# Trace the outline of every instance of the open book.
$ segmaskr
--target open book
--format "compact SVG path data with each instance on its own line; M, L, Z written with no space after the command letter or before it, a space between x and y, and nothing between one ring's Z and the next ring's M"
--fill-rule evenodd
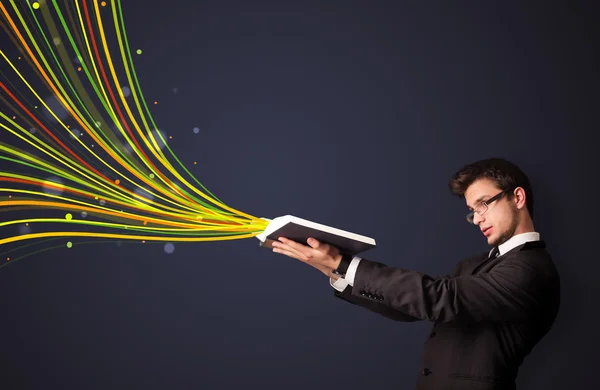
M262 247L272 248L272 242L278 239L278 237L284 237L300 243L304 245L308 245L307 240L310 237L314 238L321 242L330 244L336 247L343 253L354 255L363 252L376 246L376 241L372 238L360 235L317 223L290 215L285 215L273 219L261 218L270 222L264 232L256 236Z

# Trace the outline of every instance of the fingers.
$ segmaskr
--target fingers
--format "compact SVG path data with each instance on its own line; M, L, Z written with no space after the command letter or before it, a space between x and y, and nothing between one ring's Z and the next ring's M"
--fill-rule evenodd
M302 261L305 262L304 256L294 251L286 249L279 247L280 248L274 247L273 252L285 255Z
M312 248L309 247L284 237L279 237L278 240L284 244L285 244L285 246L290 248L298 252L308 255L312 252ZM273 243L275 244L276 243L280 245L278 242Z
M293 258L297 258L303 261L307 261L310 255L311 255L309 251L312 251L312 249L304 246L293 241L285 239L285 242L283 238L279 238L280 241L274 241L272 244L273 247L278 249L281 251L274 250L274 252L279 253L290 253L294 254Z
M308 257L308 258L317 257L328 252L329 248L328 244L321 243L317 240L313 238L308 239L309 246L288 239L284 237L279 237L279 240L292 249Z
M311 237L310 236L307 240L307 243L314 249L319 249L322 244L322 243L315 239Z
M313 238L308 239L309 246L304 245L284 237L280 237L279 240L272 243L273 248L273 252L282 254L299 260L316 268L326 275L332 277L332 270L328 263L333 262L330 251L337 251L335 248L325 243L321 243L317 240Z
M317 269L329 277L333 277L332 270L323 265L316 262L312 262L308 259L304 255L300 254L292 249L285 249L282 247L276 247L272 250L276 253L279 253L299 260ZM281 245L286 245L284 244L278 244Z
M309 259L302 253L284 244L274 242L273 245L274 249L272 250L276 253L281 253L300 260L305 262Z

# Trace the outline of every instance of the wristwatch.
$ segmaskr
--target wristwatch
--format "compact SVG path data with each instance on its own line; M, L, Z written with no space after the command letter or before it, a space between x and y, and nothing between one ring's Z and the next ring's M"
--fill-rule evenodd
M348 254L343 254L342 257L341 261L337 269L333 270L333 274L338 275L342 277L344 277L353 258L354 257Z

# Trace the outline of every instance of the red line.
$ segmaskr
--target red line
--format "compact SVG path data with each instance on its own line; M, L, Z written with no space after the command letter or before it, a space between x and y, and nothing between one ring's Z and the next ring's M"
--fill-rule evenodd
M41 183L31 180L1 176L0 177L0 181L9 182L13 182L33 185L37 186ZM85 197L89 196L89 195L77 190L68 188L48 182L43 185L66 191L64 192L74 193ZM128 204L121 201L111 199L110 202L144 212L148 212L148 211ZM152 214L167 217L172 217L171 215L161 212L151 212Z
M86 1L84 0L83 3L84 12L88 27L89 33L96 58L104 81L114 105L121 120L127 131L138 149L159 175L167 181L169 181L151 161L138 143L127 123L120 109L115 97L112 89L105 73L95 40L90 18L89 15ZM192 199L186 196L177 190L177 188L172 188L180 195L192 203Z
M64 149L69 152L72 156L85 166L108 182L112 183L112 181L92 167L63 143L50 131L28 110L7 88L0 80L0 86L15 102L22 110L26 112L28 116L56 142Z

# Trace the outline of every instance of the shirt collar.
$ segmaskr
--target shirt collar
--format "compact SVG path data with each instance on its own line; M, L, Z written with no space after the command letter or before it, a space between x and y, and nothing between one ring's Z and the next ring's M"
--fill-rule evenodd
M540 234L537 232L527 232L516 235L512 236L509 240L498 246L499 254L498 256L502 256L502 255L518 246L530 241L540 241ZM491 253L493 249L488 253L491 254Z

